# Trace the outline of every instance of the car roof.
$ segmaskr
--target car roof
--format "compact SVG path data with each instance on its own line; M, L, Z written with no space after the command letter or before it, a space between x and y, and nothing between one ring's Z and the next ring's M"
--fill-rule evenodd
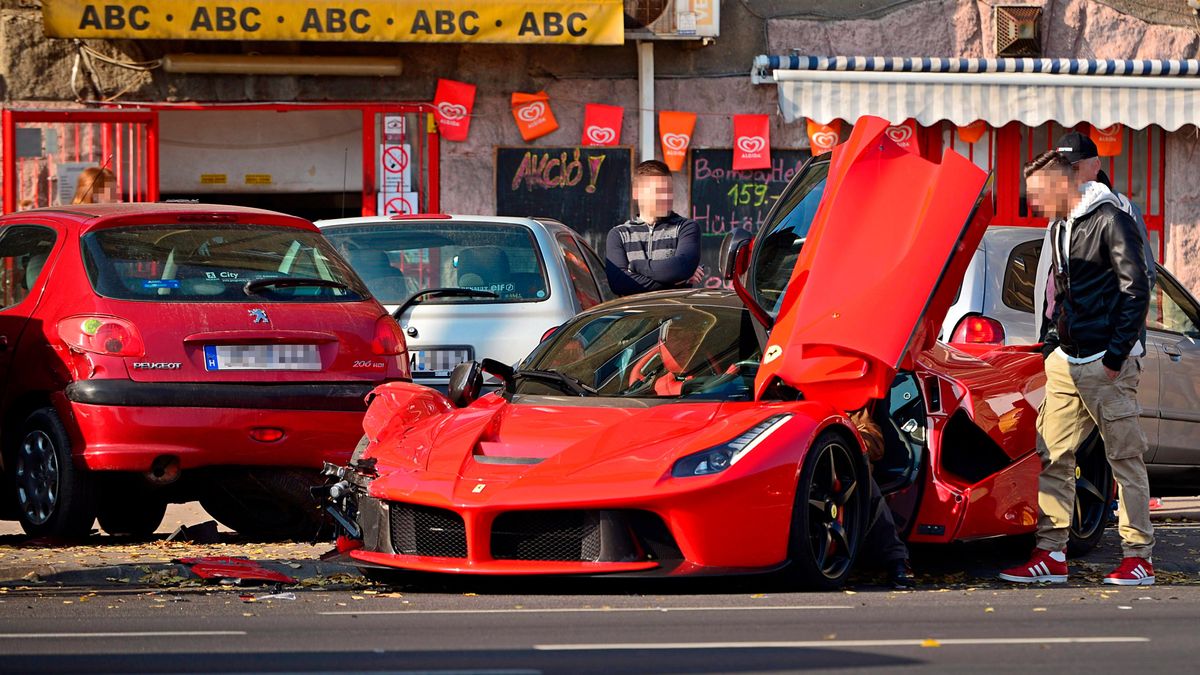
M517 225L540 229L551 229L556 226L566 227L557 221L546 218L456 214L425 214L427 218L420 214L396 219L390 216L368 216L319 220L314 222L321 229L345 226L417 223L443 223L447 222L474 223L487 223Z
M146 223L158 218L178 219L182 215L198 215L231 216L241 220L256 218L267 224L278 224L312 229L312 223L299 217L269 210L240 206L183 202L134 202L130 203L108 203L76 204L27 210L5 215L2 219L6 221L27 217L48 217L64 222L77 224L86 230L129 222ZM198 226L212 225L201 220L191 222Z

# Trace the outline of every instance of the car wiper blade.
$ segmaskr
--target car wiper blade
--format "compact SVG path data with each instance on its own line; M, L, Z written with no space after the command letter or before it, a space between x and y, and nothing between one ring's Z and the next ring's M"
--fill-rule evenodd
M564 391L579 396L590 395L594 396L599 395L598 390L569 375L553 370L542 370L532 369L530 370L519 370L513 373L514 379L526 378L558 386Z
M489 291L481 291L468 288L448 287L446 288L435 288L423 290L411 296L400 305L392 314L394 318L400 319L404 311L414 305L429 299L439 297L461 297L487 299L497 299L499 294Z
M248 295L256 294L268 287L282 288L297 287L320 287L349 290L349 286L338 281L316 278L280 277L271 277L251 280L244 285L243 290Z

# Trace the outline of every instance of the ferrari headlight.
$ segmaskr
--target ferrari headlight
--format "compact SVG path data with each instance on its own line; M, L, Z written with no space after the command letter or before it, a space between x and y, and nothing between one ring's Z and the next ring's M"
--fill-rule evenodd
M677 461L672 470L673 477L683 477L707 475L722 472L736 463L787 421L791 417L790 413L769 417L728 442L687 456Z

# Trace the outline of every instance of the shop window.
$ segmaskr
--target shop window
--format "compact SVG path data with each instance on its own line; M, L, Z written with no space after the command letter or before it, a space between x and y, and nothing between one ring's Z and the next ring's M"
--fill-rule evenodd
M15 225L6 227L0 237L0 294L4 309L17 305L26 298L44 272L44 268L56 238L55 232L49 228L38 226Z

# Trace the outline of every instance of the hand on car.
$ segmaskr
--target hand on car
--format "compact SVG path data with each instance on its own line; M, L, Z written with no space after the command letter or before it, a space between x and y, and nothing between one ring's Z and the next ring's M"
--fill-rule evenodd
M693 285L702 284L707 275L706 268L702 265L698 265L696 270L689 280L689 283Z

